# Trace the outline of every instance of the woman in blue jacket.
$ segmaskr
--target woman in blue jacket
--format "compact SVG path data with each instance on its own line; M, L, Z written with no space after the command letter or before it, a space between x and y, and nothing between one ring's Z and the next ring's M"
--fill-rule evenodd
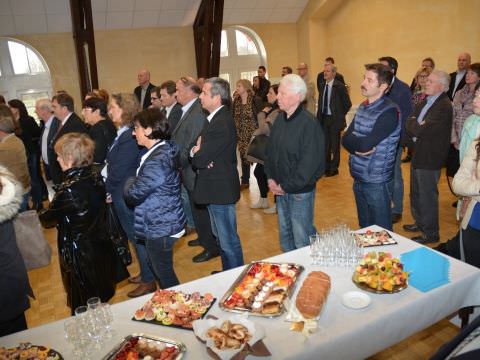
M158 109L151 108L138 113L134 118L134 134L139 145L144 146L149 150L142 157L135 177L128 179L125 185L125 200L134 207L134 230L136 240L145 242L149 264L161 288L167 288L180 284L173 268L173 244L184 234L185 216L182 205L180 187L180 172L179 151L175 142L170 140L169 126L165 115Z

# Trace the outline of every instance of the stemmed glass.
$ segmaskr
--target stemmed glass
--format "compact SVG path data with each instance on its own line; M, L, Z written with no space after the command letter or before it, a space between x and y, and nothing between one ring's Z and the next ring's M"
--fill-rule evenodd
M65 336L66 340L74 346L73 354L75 359L83 360L84 359L89 359L89 353L91 341L90 337L88 332L79 319L77 317L68 319L64 322L64 326Z
M111 339L115 333L115 332L112 327L113 319L113 313L109 304L107 303L101 303L97 309L99 312L99 317L100 321L104 327L105 331L104 334L104 338L109 339Z

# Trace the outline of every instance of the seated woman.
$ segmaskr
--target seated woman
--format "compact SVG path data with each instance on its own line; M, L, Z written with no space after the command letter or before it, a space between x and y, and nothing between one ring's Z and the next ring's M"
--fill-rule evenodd
M0 287L2 290L0 294L0 337L16 332L27 329L27 325L24 313L30 306L28 296L34 297L29 281L26 268L21 254L17 245L13 222L13 218L17 215L23 200L23 189L21 184L15 179L14 175L3 166L0 165L0 274Z
M455 193L460 196L463 196L462 204L460 208L461 229L465 258L465 262L480 268L480 174L480 168L479 164L480 156L480 139L475 140L477 141L472 142L464 157L460 167L453 180L452 186Z
M134 134L139 145L144 146L149 150L142 157L137 172L137 176L127 180L124 194L126 202L134 207L135 222L134 227L136 240L145 242L149 265L159 284L160 288L167 288L180 284L173 268L173 245L183 234L186 220L182 205L180 185L181 180L179 170L180 164L178 148L174 141L170 141L169 125L165 116L159 109L153 108L143 111L134 116Z
M40 220L45 227L57 225L58 235L57 241L60 267L64 287L67 293L67 304L71 309L73 315L76 307L86 304L88 297L100 297L103 302L107 301L114 295L116 282L128 278L128 272L116 255L113 246L106 233L105 220L105 189L100 175L92 171L92 166L95 143L86 134L74 133L67 133L56 142L54 149L58 156L59 163L64 173L64 182L58 186L55 196L48 209L40 214Z

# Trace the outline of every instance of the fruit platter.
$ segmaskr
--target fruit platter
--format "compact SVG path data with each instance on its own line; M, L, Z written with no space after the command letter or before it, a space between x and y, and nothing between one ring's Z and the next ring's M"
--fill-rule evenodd
M209 293L202 295L198 292L189 294L179 291L158 289L153 295L151 299L145 303L142 307L136 311L132 320L151 323L159 325L170 326L192 330L192 322L204 317L215 301L215 298Z
M185 344L172 340L145 334L133 334L128 336L117 346L104 357L103 360L152 360L156 359L169 360L178 360L182 358L186 350Z
M367 291L381 294L398 292L403 290L408 287L408 272L403 271L403 265L398 258L394 258L391 253L385 252L374 252L372 251L365 254L363 258L356 267L352 279L355 284L360 288Z
M374 231L368 230L364 233L353 233L356 241L357 245L365 247L380 246L398 244L393 238L388 231L384 230L378 231Z
M222 298L219 305L223 310L240 313L248 312L252 315L269 317L278 316L282 314L284 310L284 300L291 295L292 289L304 267L300 265L291 263L254 262L249 264Z
M51 360L64 360L61 354L54 350L45 346L33 345L29 343L21 343L18 347L8 348L0 347L0 359L28 359Z

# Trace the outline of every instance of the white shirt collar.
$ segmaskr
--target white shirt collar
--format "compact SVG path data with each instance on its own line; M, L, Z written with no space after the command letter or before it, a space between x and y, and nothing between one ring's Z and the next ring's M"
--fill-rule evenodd
M182 118L183 116L190 108L193 104L198 98L196 97L189 102L183 106L182 107Z
M72 112L68 113L70 114L67 114L63 121L61 122L62 126L65 125L65 124L72 114Z
M222 105L220 106L208 115L207 118L207 119L210 123L212 119L215 115L224 105Z
M165 144L165 141L160 141L152 146L141 158L140 163L138 167L136 173L138 177L138 175L139 171L145 161L156 148L161 145Z

